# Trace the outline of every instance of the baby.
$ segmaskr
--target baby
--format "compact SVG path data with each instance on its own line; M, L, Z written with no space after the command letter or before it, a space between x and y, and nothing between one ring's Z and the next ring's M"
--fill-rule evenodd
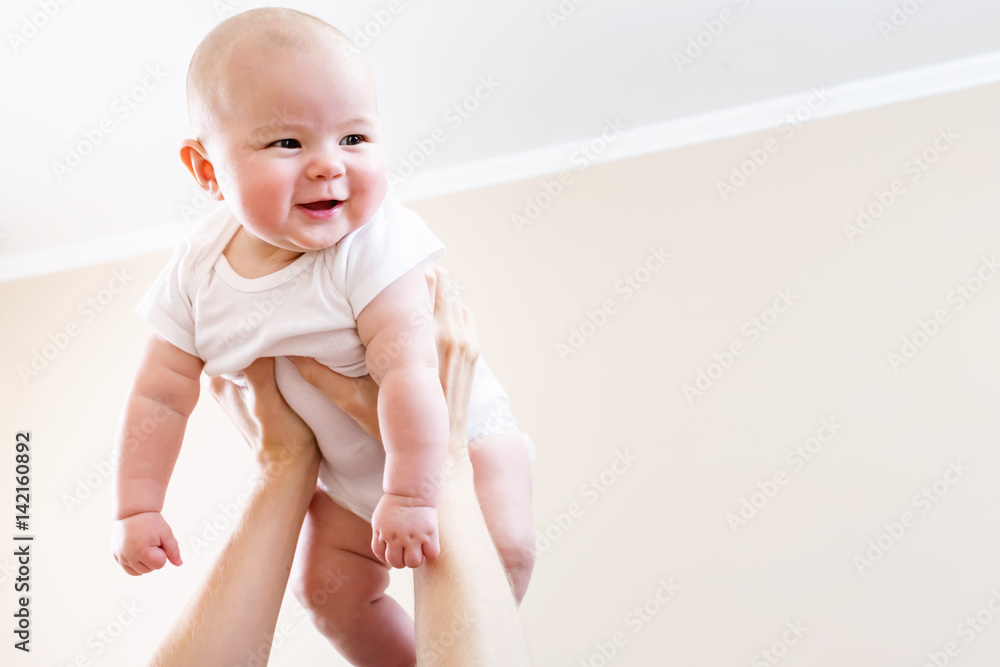
M247 11L222 22L201 42L192 59L186 86L194 139L183 141L181 159L205 193L228 204L189 234L137 309L155 331L147 342L124 409L116 449L114 555L128 574L139 575L181 560L178 544L160 512L188 419L198 399L201 373L239 379L240 371L258 357L274 356L277 382L284 398L314 431L324 457L315 494L297 547L293 588L322 633L354 664L413 664L413 621L385 592L388 566L415 568L439 553L436 510L448 441L448 414L440 382L425 271L445 250L421 219L388 194L386 160L371 72L358 51L342 33L321 20L293 10L269 8ZM477 493L490 533L508 572L518 602L526 590L534 560L530 462L535 456L529 439L518 431L505 392L480 358L472 392L467 430ZM371 376L377 384L381 444L301 377L308 356L348 377Z

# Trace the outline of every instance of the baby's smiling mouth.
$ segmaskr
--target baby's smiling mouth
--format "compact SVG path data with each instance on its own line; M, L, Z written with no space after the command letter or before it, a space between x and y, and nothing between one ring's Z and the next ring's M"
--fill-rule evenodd
M321 200L309 203L301 204L299 205L303 207L314 211L329 210L341 203L340 200Z

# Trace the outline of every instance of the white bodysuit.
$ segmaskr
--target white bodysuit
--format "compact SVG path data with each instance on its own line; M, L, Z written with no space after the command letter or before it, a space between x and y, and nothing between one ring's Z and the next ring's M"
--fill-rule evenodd
M284 269L257 279L242 278L230 266L221 252L240 226L226 205L206 219L176 249L170 261L136 309L157 333L180 349L205 361L204 373L240 381L241 371L259 357L274 356L276 380L283 397L315 433L323 458L319 473L320 487L337 502L369 522L381 496L385 457L383 445L366 434L356 423L304 380L284 355L312 357L344 376L357 377L368 374L364 347L357 333L356 317L379 292L424 260L436 261L444 254L444 247L418 215L402 207L394 197L388 196L375 217L330 248L304 254ZM516 426L507 395L480 355L475 374L467 424L468 440ZM521 434L532 461L535 457L534 447L528 436Z

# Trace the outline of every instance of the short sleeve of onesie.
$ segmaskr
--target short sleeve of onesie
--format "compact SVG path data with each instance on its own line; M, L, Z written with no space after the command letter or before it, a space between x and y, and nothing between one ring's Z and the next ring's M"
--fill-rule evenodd
M195 356L202 357L197 348L195 331L196 309L195 302L197 286L211 266L209 259L218 256L238 226L227 206L222 206L202 222L177 245L170 260L135 309L154 331L178 348Z
M136 312L150 325L152 329L176 347L192 355L198 356L195 340L193 305L183 282L185 278L183 268L189 249L189 241L185 240L177 246L168 264L136 307Z
M334 265L334 280L348 299L355 319L377 294L407 272L423 262L435 262L444 255L445 247L419 215L403 207L391 194L386 199L382 209L372 220L340 241Z

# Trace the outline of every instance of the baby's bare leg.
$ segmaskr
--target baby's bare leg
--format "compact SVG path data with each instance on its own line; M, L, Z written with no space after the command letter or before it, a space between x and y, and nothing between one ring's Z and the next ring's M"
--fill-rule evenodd
M370 524L336 503L318 488L310 504L297 547L292 575L292 587L297 598L309 612L315 626L351 664L366 667L410 667L415 664L414 621L397 602L384 593L389 581L388 567L378 562L371 551L372 531Z
M502 433L478 438L469 444L469 454L473 469L475 489L488 530L512 582L512 588L516 601L520 603L528 586L535 561L535 543L533 519L531 510L532 481L530 460L520 435L513 429L507 429Z

